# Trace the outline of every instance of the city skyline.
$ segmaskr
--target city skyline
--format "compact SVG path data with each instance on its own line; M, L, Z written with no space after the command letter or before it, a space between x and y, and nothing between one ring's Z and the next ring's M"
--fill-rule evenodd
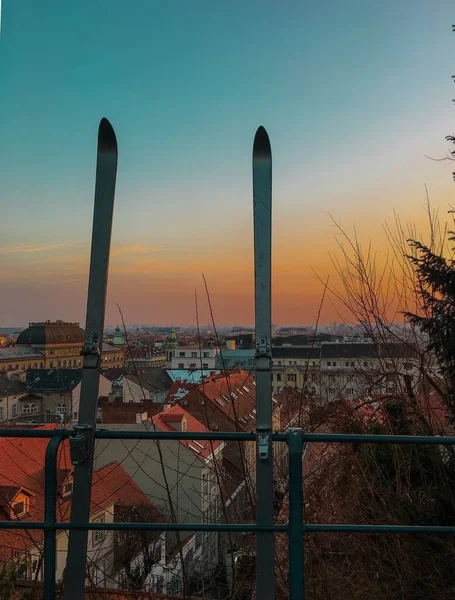
M1 242L2 326L59 318L84 323L94 183L97 122L106 115L116 128L120 154L106 323L119 322L118 303L127 322L196 323L194 291L198 292L200 323L211 322L201 272L206 275L216 323L253 322L253 285L251 151L255 127L264 124L270 135L274 161L273 320L278 323L315 322L323 289L313 270L323 278L333 273L328 253L336 251L336 235L327 212L351 232L354 225L364 241L372 240L381 257L387 247L381 224L394 221L394 210L421 230L425 220L426 184L433 204L444 218L454 190L450 170L424 156L441 157L445 152L444 137L452 132L451 3L445 0L434 7L424 2L383 3L380 9L352 0L342 6L330 6L330 20L324 4L308 7L296 2L282 8L271 2L244 5L235 1L227 9L203 2L178 8L143 2L128 9L119 1L63 7L56 1L3 2L0 59L2 77L0 160L3 168L0 201L3 225ZM336 309L326 301L321 322L337 321Z

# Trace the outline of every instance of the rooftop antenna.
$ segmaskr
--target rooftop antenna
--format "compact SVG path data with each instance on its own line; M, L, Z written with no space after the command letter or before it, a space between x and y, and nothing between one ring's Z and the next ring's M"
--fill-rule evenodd
M89 523L94 446L94 434L96 423L106 298L111 237L118 153L115 133L109 121L104 118L99 123L96 178L90 267L86 318L85 339L82 351L83 365L78 425L74 427L74 433L70 438L70 454L74 469L74 482L71 507L71 523ZM84 598L86 573L88 530L84 529L70 530L67 561L64 585L64 600L79 600Z
M257 447L256 468L256 522L258 526L272 527L274 520L274 495L271 433L272 428L271 341L271 238L272 186L272 158L270 141L265 128L261 126L256 133L253 146L253 197L255 288L256 394L257 411L256 418ZM256 597L261 600L273 600L275 596L274 551L274 531L258 531L256 535Z

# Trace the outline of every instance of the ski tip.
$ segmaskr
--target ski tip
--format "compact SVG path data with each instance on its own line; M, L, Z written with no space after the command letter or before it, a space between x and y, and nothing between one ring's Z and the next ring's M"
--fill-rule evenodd
M113 128L111 124L108 119L103 117L100 122L99 126L98 135L98 144L99 150L106 152L117 152L117 142L115 133Z
M253 153L258 156L271 157L271 147L269 138L268 134L266 130L262 125L257 130L255 135L253 147Z

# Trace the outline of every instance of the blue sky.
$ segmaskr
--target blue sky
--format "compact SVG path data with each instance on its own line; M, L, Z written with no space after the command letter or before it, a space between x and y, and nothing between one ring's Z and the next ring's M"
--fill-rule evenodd
M332 235L324 212L330 212L375 238L394 209L410 218L417 218L424 204L424 183L428 185L434 203L446 209L453 191L449 169L424 157L444 153L444 136L453 132L453 55L455 37L450 28L455 16L452 1L348 2L250 2L81 0L71 3L54 0L3 0L0 45L0 181L1 245L7 258L0 270L3 290L0 324L24 324L28 319L53 318L83 319L92 206L97 123L105 115L116 128L120 152L113 242L114 246L107 321L116 322L115 303L120 301L130 322L189 322L194 320L193 289L201 287L200 271L209 275L220 322L252 320L251 144L256 127L262 123L269 131L274 157L274 218L276 281L275 321L311 320L320 292L308 269L312 259L324 271ZM301 319L302 285L312 290ZM292 263L295 282L288 272Z

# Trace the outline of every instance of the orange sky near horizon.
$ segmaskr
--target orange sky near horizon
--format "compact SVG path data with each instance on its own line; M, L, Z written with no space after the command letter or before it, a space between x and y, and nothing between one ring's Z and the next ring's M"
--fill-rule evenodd
M209 234L206 239L185 239L177 243L174 237L170 245L137 243L119 244L114 237L111 258L106 324L116 324L120 319L117 304L121 307L126 323L155 323L192 324L196 323L194 294L197 289L200 323L211 323L202 276L206 276L216 324L237 323L250 324L254 322L252 232L246 219L239 224L238 237L225 236L217 241ZM322 280L329 276L331 286L339 285L330 256L339 257L340 253L337 243L341 238L329 215L312 209L311 220L298 222L280 216L274 221L273 260L273 321L282 324L315 323L323 292ZM23 290L13 309L26 315L29 320L62 319L84 321L89 252L89 244L87 240L76 244L66 243L11 246L3 249L9 259L0 270L3 292L7 293L9 286ZM389 247L381 222L375 219L370 207L366 222L358 209L358 219L351 221L350 212L337 220L351 237L355 231L365 248L370 241L380 263L384 261ZM412 222L424 235L428 228L425 203L425 190L423 190L414 210L402 210L402 223ZM340 321L342 316L349 319L346 309L329 293L326 297L321 315L321 323ZM449 220L443 203L439 210L441 222ZM393 228L394 213L389 210L389 218L383 220ZM31 293L36 301L29 302ZM48 307L43 313L42 304Z

